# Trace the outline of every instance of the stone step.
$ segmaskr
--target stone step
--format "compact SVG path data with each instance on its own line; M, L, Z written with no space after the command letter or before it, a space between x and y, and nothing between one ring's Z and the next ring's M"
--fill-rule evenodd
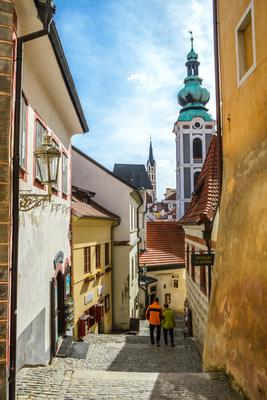
M151 373L100 371L76 370L73 374L65 396L66 400L88 399L90 393L90 400L115 399L120 399L131 400L138 399L147 400L151 399L155 400L164 399L180 399L189 400L193 399L210 400L240 400L239 395L231 388L225 375L216 373Z

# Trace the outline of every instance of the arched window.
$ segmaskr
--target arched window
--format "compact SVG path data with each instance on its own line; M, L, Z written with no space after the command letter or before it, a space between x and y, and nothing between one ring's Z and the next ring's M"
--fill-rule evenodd
M193 159L202 159L202 142L200 138L195 138L193 141Z
M194 189L195 189L198 177L199 177L200 173L200 171L196 171L194 174Z

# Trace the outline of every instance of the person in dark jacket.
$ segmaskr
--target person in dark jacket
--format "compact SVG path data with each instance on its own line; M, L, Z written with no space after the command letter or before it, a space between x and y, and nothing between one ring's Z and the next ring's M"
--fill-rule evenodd
M157 346L160 346L161 326L162 312L162 308L159 303L159 298L155 296L154 302L149 306L148 307L146 311L146 318L149 322L150 326L150 334L151 344L154 345L155 343L154 337L154 333L155 327L157 332L156 334L156 338Z

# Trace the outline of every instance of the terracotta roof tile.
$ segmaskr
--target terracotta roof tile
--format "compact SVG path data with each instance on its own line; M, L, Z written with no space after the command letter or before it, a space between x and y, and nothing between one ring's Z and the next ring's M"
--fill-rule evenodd
M192 195L191 201L183 217L178 222L183 225L192 224L200 224L207 220L211 221L215 215L219 200L219 179L218 170L217 137L214 135L211 141L209 149L201 172L196 183L196 187Z
M185 241L183 228L175 221L169 221L165 221L147 222L147 250L140 255L140 264L152 265L160 265L179 264L184 263L185 258L184 254L185 250L184 245Z

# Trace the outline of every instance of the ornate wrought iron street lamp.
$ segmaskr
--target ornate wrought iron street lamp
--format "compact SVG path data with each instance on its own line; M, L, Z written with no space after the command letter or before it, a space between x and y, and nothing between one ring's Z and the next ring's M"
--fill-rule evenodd
M57 182L59 166L60 152L52 143L51 137L46 130L44 135L43 142L41 146L35 150L34 155L36 159L36 166L38 173L39 178L42 184L48 185L48 195L31 194L27 192L20 194L20 201L19 207L20 211L28 211L32 209L42 205L47 202L51 202L51 196L52 192L51 188L51 184Z

